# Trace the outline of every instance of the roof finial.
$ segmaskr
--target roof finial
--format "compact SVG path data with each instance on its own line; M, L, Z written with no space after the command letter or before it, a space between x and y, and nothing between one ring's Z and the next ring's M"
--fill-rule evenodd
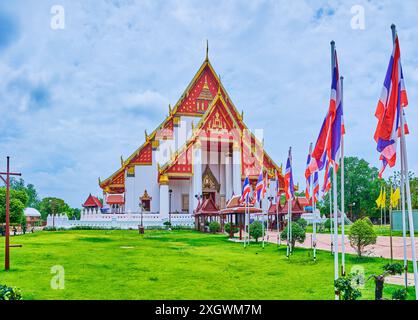
M209 60L208 55L209 49L208 38L206 41L206 61L208 61Z
M120 159L121 163L121 167L125 166L124 165L124 161L122 155L121 155Z
M219 73L218 78L218 95L221 95L221 77Z
M173 114L172 113L172 108L170 103L168 107L169 107L169 115Z

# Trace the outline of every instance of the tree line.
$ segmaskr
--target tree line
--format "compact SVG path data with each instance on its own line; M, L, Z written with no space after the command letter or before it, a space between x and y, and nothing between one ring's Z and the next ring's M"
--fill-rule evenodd
M50 197L40 198L34 185L32 184L26 184L22 178L18 179L12 177L10 180L10 224L21 224L25 220L24 213L24 208L31 207L37 209L41 214L42 220L45 220L49 214L66 214L71 219L79 219L81 211L79 208L72 208L62 199L54 197ZM6 187L0 187L0 223L5 223Z

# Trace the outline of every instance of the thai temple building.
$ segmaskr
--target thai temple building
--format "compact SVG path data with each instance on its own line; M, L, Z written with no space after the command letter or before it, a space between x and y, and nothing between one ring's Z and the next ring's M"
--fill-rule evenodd
M248 174L254 190L256 182L261 171L268 174L270 185L267 195L275 195L276 171L280 187L285 186L282 171L263 148L262 130L249 130L244 122L244 111L239 112L221 82L220 78L212 67L206 50L206 58L176 104L168 109L168 114L158 127L149 133L145 130L144 142L126 159L121 158L120 167L106 179L99 179L99 185L103 192L103 208L99 211L102 215L114 214L118 220L134 219L137 223L137 217L140 213L146 217L153 217L154 224L161 225L165 221L180 223L187 220L187 225L195 224L194 212L204 204L211 207L214 212L224 210L234 195L240 195L243 181ZM262 202L262 209L267 213L271 203L267 199ZM82 214L82 219L93 219L92 209Z

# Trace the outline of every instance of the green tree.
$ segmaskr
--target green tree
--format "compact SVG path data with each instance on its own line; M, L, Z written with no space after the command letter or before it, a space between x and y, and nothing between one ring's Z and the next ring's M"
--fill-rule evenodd
M258 239L262 236L263 232L263 230L262 223L259 221L254 221L254 222L250 224L250 230L249 232L250 236L256 240L257 243L258 241Z
M231 232L231 223L229 222L224 225L224 231L229 235ZM232 233L234 234L238 232L239 230L239 228L235 225L233 225L232 228Z
M305 241L306 237L306 231L297 223L292 223L291 232L292 230L292 240L290 244L292 249L292 251L295 246L296 241L300 243L302 243ZM287 227L282 231L281 236L281 240L287 240L287 237L288 227Z
M330 233L331 229L331 220L329 217L324 223L324 229L328 230Z
M301 218L295 222L300 225L302 228L306 230L307 224L308 224L306 220L302 218Z
M363 216L378 217L380 216L380 212L376 207L375 201L379 195L381 184L387 185L385 181L378 179L378 169L372 166L365 160L354 157L344 157L344 174L345 178L344 182L345 196L345 211L348 215L352 211L355 219ZM320 205L321 214L329 215L329 206L330 192L325 197L324 201ZM337 174L338 196L338 204L341 200L341 184L340 177L341 179L340 168ZM350 207L348 206L353 204L356 205Z
M209 228L210 232L215 233L219 232L220 228L220 223L217 221L211 221L209 224Z
M41 214L43 220L47 220L46 219L49 214L60 214L64 213L68 214L70 207L61 199L53 197L46 197L48 198L43 198L39 205L39 210Z
M18 179L14 178L11 178L10 182L11 186L11 190L12 189L19 191L23 191L27 194L28 198L28 200L26 206L28 207L39 208L40 199L39 198L36 189L33 184L29 184L25 185L25 183L23 179L22 178Z
M28 199L27 194L23 191L19 191L11 189L10 192L10 223L16 224L20 223L23 215L24 209L26 206ZM2 187L0 190L0 223L5 223L6 209L5 211L6 203L6 188Z
M377 237L372 225L369 219L365 217L354 222L350 229L349 234L350 245L355 249L359 257L361 257L363 253L366 246L376 243L376 239Z

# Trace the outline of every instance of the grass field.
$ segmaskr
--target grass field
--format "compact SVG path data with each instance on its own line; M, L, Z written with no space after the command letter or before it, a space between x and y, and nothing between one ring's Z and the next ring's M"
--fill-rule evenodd
M22 244L23 248L11 248L11 268L10 272L0 271L0 284L19 287L22 291L24 299L333 299L333 258L329 252L319 251L317 263L312 262L310 250L296 249L289 261L285 256L285 246L278 249L276 245L270 244L263 250L260 245L254 244L244 250L242 244L230 242L225 235L204 234L193 231L147 231L144 236L138 235L137 231L108 230L110 231L78 231L42 232L12 237L12 244ZM387 260L375 258L365 258L361 259L347 255L347 270L356 265L364 268L367 276L373 273L379 273ZM50 282L53 275L50 268L56 265L63 266L65 271L65 289L59 290L51 289ZM374 299L374 282L368 281L363 291L363 299ZM0 259L3 264L4 257L4 238L0 240ZM395 286L386 285L385 296L389 299Z

